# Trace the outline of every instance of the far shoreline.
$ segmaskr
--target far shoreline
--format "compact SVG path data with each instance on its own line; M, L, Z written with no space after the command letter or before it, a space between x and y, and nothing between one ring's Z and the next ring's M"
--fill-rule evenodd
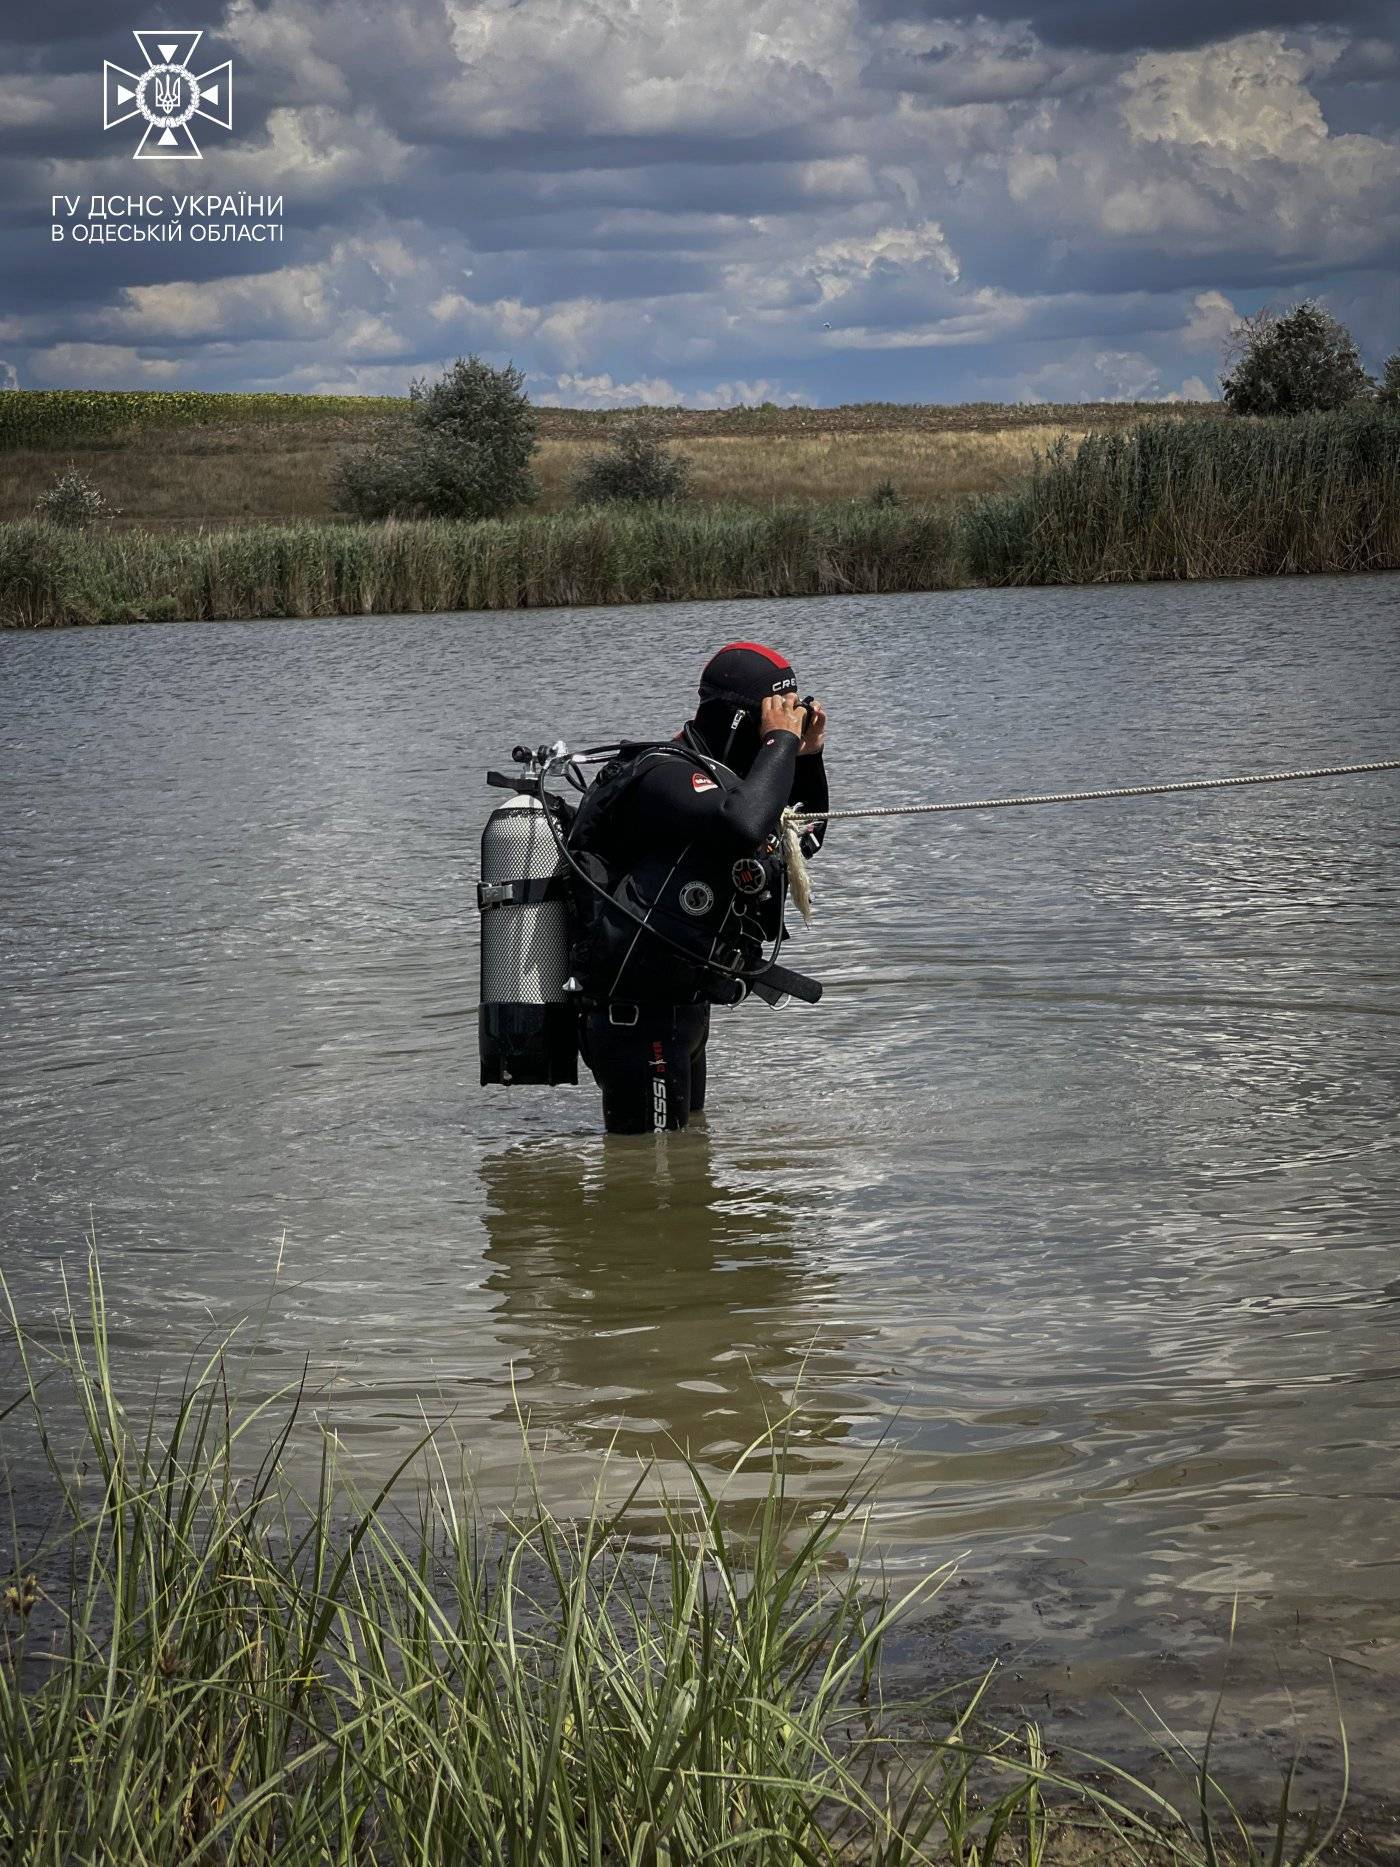
M1395 576L1400 566L1372 566L1354 570L1308 569L1251 571L1228 575L1100 580L1050 585L991 583L979 581L871 590L849 589L817 592L745 592L723 595L580 599L552 602L429 608L402 608L229 615L131 614L100 618L79 617L38 628L0 618L0 637L129 627L167 627L294 622L331 624L358 621L413 621L437 617L481 618L506 614L563 615L594 610L667 608L760 602L813 602L855 597L957 596L965 594L1036 590L1074 591L1171 586L1208 587L1292 579L1382 579Z
M999 456L991 481L937 498L911 496L889 475L846 497L761 497L776 457L748 445L722 496L577 503L482 519L285 517L194 528L83 522L92 501L69 473L81 508L74 524L30 516L0 520L0 627L46 628L128 621L240 620L620 606L629 604L927 592L962 588L1180 582L1400 569L1400 414L1370 403L1329 414L1257 419L1164 416L1056 439L1043 454ZM230 450L239 474L256 464L263 429L247 424L206 467L215 479ZM836 486L846 457L830 435L801 460ZM109 436L112 471L127 456Z

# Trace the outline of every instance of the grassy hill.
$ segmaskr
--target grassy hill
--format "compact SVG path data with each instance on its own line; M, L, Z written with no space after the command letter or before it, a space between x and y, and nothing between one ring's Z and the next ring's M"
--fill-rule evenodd
M331 479L337 458L403 417L407 401L395 398L98 391L11 391L0 394L0 521L28 516L36 496L72 458L122 512L117 527L185 528L333 518ZM936 504L1005 489L1023 478L1035 459L1059 434L1116 431L1165 414L1186 422L1220 418L1216 404L930 405L875 403L818 409L760 406L711 411L677 408L651 411L661 431L691 461L693 498L703 504L764 506L791 498L820 503L860 496L888 478L906 499ZM569 481L582 458L635 410L540 409L540 509L549 513L569 505Z

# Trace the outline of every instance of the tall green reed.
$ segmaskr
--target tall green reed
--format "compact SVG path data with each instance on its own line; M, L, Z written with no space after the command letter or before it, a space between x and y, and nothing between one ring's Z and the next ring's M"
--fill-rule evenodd
M142 619L319 616L599 604L745 596L786 596L943 587L956 580L954 521L947 515L917 509L883 512L855 504L828 508L583 510L476 523L423 521L362 525L259 526L197 533L124 531L65 533L38 522L0 525L0 624L21 628Z
M1090 434L1075 451L1063 441L1050 449L1029 481L1011 492L986 498L967 510L963 531L968 575L992 584L1046 584L1400 569L1400 418L1371 407L1335 414L1261 421L1225 420L1208 423L1148 423L1127 432Z

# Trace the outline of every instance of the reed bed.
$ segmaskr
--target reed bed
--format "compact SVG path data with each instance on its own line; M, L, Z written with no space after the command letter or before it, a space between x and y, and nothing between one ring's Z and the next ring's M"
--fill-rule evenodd
M881 1693L881 1644L894 1620L939 1586L937 1573L897 1600L871 1583L868 1562L835 1559L862 1499L852 1494L812 1513L784 1493L784 1420L744 1456L773 1451L769 1489L742 1526L693 1465L688 1496L663 1500L659 1529L631 1527L644 1471L621 1508L563 1523L544 1508L533 1464L512 1511L488 1522L442 1458L412 1459L367 1503L344 1484L327 1434L314 1495L299 1497L282 1474L282 1455L299 1425L296 1394L244 1406L228 1341L192 1364L182 1391L139 1420L121 1405L100 1272L91 1263L87 1297L30 1333L9 1308L20 1390L0 1407L7 1438L27 1419L60 1502L43 1546L11 1549L7 1623L0 1641L0 1856L18 1862L391 1867L677 1867L865 1863L872 1867L1039 1867L1096 1857L1169 1866L1310 1867L1336 1830L1290 1823L1287 1781L1271 1835L1258 1837L1200 1765L1188 1817L1131 1777L1084 1789L1052 1764L1035 1726L1000 1735L978 1726L976 1690L958 1708L892 1706ZM395 1501L408 1466L419 1475L411 1505Z
M168 618L219 619L565 606L753 596L791 596L946 587L957 580L955 526L950 516L921 507L882 509L853 504L839 507L590 509L473 524L435 521L358 525L262 526L212 532L72 534L32 521L0 527L0 620L13 627Z
M1186 424L1146 424L1128 433L1092 434L1076 449L1053 447L1022 488L976 503L964 516L963 539L968 576L991 584L1055 584L1385 570L1400 567L1400 418L1373 407L1307 417Z

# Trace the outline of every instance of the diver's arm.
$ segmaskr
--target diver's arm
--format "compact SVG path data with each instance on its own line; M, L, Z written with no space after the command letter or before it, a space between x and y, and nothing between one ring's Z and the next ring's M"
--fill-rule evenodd
M774 834L793 787L798 741L793 732L776 730L765 734L746 777L728 788L716 782L700 763L674 756L660 755L637 784L636 831L644 841L656 834L723 855L747 855Z

